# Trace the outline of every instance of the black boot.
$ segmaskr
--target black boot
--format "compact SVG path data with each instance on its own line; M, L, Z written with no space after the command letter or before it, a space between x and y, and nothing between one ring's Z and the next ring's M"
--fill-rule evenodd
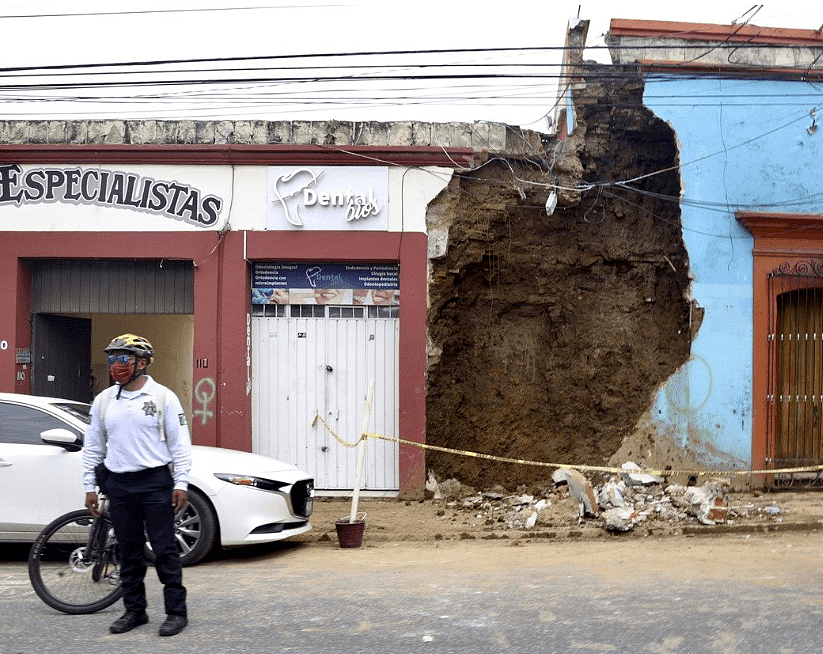
M138 613L130 611L126 611L121 617L114 621L110 627L110 632L116 634L128 632L138 626L145 624L149 621L146 612Z
M187 618L185 615L177 614L168 614L166 619L159 628L159 636L172 636L181 632L187 626Z

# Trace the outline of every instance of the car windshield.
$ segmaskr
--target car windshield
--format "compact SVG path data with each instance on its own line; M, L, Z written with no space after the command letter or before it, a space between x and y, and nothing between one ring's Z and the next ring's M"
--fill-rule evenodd
M72 415L87 424L90 424L90 415L91 405L82 403L56 403L54 406Z

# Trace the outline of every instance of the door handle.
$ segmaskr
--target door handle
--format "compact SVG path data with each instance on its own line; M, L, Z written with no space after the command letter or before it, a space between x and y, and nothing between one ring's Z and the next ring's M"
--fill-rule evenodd
M333 372L333 368L332 366L327 364L325 367L327 372Z
M13 464L4 460L0 459L0 467L7 467L13 465Z

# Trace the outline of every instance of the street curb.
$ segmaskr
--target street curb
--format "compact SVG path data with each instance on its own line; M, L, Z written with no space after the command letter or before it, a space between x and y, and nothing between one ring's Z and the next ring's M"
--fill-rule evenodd
M778 522L763 524L720 524L714 525L638 526L628 532L612 532L598 526L585 526L555 529L539 529L528 531L515 530L497 531L464 531L459 533L435 534L431 537L421 537L420 533L392 534L370 533L367 525L363 540L364 546L372 543L403 542L416 543L462 541L552 541L600 539L655 538L686 536L690 537L697 536L710 537L714 536L770 534L789 532L815 532L823 529L823 519L813 521L791 522ZM330 532L318 530L294 537L288 540L309 545L328 546L338 546L337 538Z
M784 522L755 525L745 524L721 524L712 526L708 525L691 525L681 528L684 535L715 535L732 534L752 534L786 532L811 532L819 530L823 525L823 520L815 521L793 522Z

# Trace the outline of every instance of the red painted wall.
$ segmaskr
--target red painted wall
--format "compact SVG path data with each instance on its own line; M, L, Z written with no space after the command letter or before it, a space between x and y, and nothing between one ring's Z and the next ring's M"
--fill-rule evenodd
M247 360L250 350L247 341L248 320L250 316L250 266L244 258L244 232L228 232L223 236L218 252L219 279L218 284L219 292L216 299L216 325L217 349L220 353L219 394L223 399L218 406L218 446L247 451L252 450L251 415L250 364Z

